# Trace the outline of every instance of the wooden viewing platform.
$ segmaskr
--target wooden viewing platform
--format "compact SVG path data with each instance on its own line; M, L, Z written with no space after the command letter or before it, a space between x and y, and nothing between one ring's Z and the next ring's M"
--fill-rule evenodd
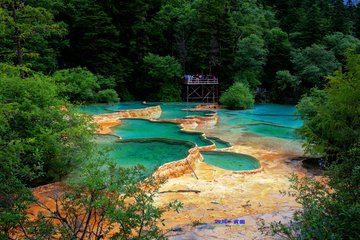
M212 77L204 76L200 77L196 77L189 75L185 75L184 79L184 83L186 86L186 101L190 101L194 100L198 101L209 102L209 101L213 102L217 101L218 97L218 78L211 76Z

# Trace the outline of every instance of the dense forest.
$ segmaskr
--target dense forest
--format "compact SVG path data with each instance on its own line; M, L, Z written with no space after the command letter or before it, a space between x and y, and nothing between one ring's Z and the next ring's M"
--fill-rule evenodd
M2 62L24 65L35 71L39 71L47 75L53 75L57 70L80 67L88 69L99 77L101 83L91 87L96 91L114 88L122 100L142 99L152 101L165 100L176 101L181 99L181 74L215 74L220 80L221 91L225 90L236 81L244 82L254 91L266 92L264 100L275 102L295 102L312 87L323 88L325 81L325 76L332 73L343 65L347 48L356 49L360 46L360 6L351 1L333 0L299 1L266 0L258 1L252 0L238 1L230 0L218 1L152 0L116 1L70 0L51 1L45 0L18 0L8 1L2 0L1 8L2 24L0 35L0 58Z
M360 4L355 1L329 0L104 0L0 0L0 239L50 239L60 235L65 239L100 239L118 223L122 226L115 235L119 239L167 239L156 225L164 211L181 208L181 204L172 201L164 210L152 206L159 182L154 179L143 177L141 168L126 170L106 161L107 157L96 152L92 139L95 127L88 118L78 113L72 104L135 100L158 101L181 101L182 75L187 74L213 74L219 78L223 99L247 98L240 103L248 107L254 105L253 94L257 101L298 104L298 112L304 123L299 132L304 138L306 152L324 161L325 175L329 180L328 187L310 179L291 179L298 200L305 210L297 213L291 225L273 224L269 227L264 225L262 230L296 239L356 239L359 231L360 147ZM37 202L30 188L62 180L80 166L83 173L79 178L69 182L64 194L58 200L69 214L65 216L41 206L52 214L48 219L41 215L29 219L28 206ZM87 221L94 212L103 217L91 231ZM130 198L138 201L128 208L113 208L124 205ZM146 192L141 186L148 185L153 191ZM79 209L85 210L82 216L74 214ZM62 224L52 225L53 218ZM139 237L132 237L135 231Z

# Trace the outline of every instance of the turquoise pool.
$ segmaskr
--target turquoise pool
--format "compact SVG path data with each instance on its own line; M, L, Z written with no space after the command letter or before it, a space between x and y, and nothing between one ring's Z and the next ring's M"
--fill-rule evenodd
M295 113L296 109L294 106L288 105L266 104L255 104L254 108L249 110L229 110L223 109L218 111L219 119L218 127L224 130L224 132L228 131L234 133L248 133L255 134L259 136L279 138L296 140L300 138L295 133L295 129L302 126L302 122Z
M123 110L138 109L142 109L148 107L160 105L162 112L160 119L179 119L186 118L190 116L205 116L209 114L213 114L215 112L209 110L193 111L186 111L186 109L192 108L196 107L196 105L201 103L189 103L181 102L169 103L153 102L144 104L143 102L138 101L134 102L123 102L111 104L95 104L80 106L76 108L80 111L92 115L110 113L116 111Z
M97 137L97 144L103 149L107 147L114 148L109 154L122 166L127 167L139 164L143 165L148 169L148 173L152 172L155 168L165 163L186 158L189 149L194 145L205 146L215 144L218 149L226 148L232 146L227 142L215 137L204 138L199 132L182 132L178 123L154 122L142 119L122 119L124 124L113 128L115 135L121 137L123 141L118 141L112 136ZM295 129L303 125L297 117L294 106L271 104L255 104L254 109L237 111L222 109L217 111L219 118L219 122L209 133L214 136L224 137L228 141L256 144L260 142L278 142L277 139L291 140L286 143L279 142L279 144L292 144L300 139L295 133ZM161 119L185 118L191 115L205 116L213 111L201 111L191 112L182 110L195 107L198 103L154 103L144 104L140 102L126 102L112 105L100 104L80 107L80 109L90 114L106 113L120 110L137 109L155 105L160 105L162 109ZM225 169L235 171L256 169L260 167L258 160L248 155L225 152L203 151L203 155L206 163Z
M123 119L122 121L124 124L113 128L113 134L125 139L150 138L163 138L179 140L193 142L199 146L203 146L212 145L213 143L209 140L203 137L201 133L189 132L184 132L180 130L180 126L176 123L152 122L148 120L136 119Z
M108 110L115 111L124 110L137 109L141 109L153 106L157 106L154 104L145 104L142 102L137 101L135 102L121 102L108 107L107 108Z
M160 105L161 109L162 109L162 113L160 117L162 119L181 119L186 118L190 116L205 116L209 114L213 114L215 112L207 110L193 111L188 111L185 109L195 108L198 104L202 104L201 103L191 102L176 102L170 103L156 102L152 102L151 105Z
M112 113L112 112L121 110L140 109L145 108L151 106L155 106L151 104L142 104L144 103L137 101L133 101L135 102L124 102L109 104L95 104L85 105L77 107L77 109L81 112L82 112L86 113L90 115L101 114Z
M164 164L170 162L186 158L188 155L188 151L195 145L189 142L180 141L164 139L144 139L124 140L116 141L116 138L112 136L97 136L96 141L101 150L109 149L109 156L117 162L121 167L132 167L136 165L143 165L146 169L146 174L151 174L155 169Z
M215 145L217 149L221 149L231 147L231 144L227 142L220 139L221 138L211 137L207 137L207 139L211 140Z
M228 170L236 171L247 170L252 170L260 168L260 164L258 160L257 159L253 157L248 155L228 152L206 151L202 151L201 153L204 158L204 161L209 164L221 168Z
M110 110L107 110L108 107L112 105L106 104L93 104L91 105L86 105L77 107L76 109L81 112L91 115L100 114L104 114L114 112Z

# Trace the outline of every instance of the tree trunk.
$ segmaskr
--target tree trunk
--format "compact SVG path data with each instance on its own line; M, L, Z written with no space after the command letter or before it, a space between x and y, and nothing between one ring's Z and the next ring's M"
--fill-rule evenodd
M22 48L21 41L20 37L21 33L17 25L16 4L14 0L12 3L12 17L14 21L15 34L14 38L16 45L17 64L20 66L24 64L23 53ZM20 75L23 80L25 77L25 72L22 70L20 70Z

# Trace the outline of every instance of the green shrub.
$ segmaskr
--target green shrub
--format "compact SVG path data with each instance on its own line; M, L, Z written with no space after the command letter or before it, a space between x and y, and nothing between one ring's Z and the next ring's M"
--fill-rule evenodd
M360 54L353 54L348 56L346 67L342 70L338 70L332 75L327 77L328 83L324 90L312 90L309 95L304 97L297 106L300 116L304 123L299 132L306 140L305 146L307 151L313 154L319 154L328 156L333 156L349 149L359 141L360 137L360 97Z
M51 78L38 74L24 80L20 79L19 75L15 77L0 77L0 157L5 156L1 163L5 165L7 160L11 164L18 161L21 168L27 169L31 172L38 172L40 176L33 176L31 181L27 178L27 183L35 184L46 183L50 181L59 181L83 160L84 156L87 156L92 146L89 141L93 130L89 126L88 120L80 116L65 102L58 98L58 90L56 85ZM67 106L67 110L60 110Z
M71 102L75 103L86 102L92 102L95 100L96 92L99 88L98 77L86 69L78 67L79 68L61 70L54 73L53 78L58 85L60 89L60 95L68 98Z
M175 210L177 213L182 208L182 204L176 200L161 207L156 207L154 198L158 193L159 186L164 182L162 180L151 177L144 178L144 168L140 166L132 168L121 168L113 161L101 155L99 157L85 163L80 170L81 174L72 179L68 179L68 185L63 194L57 196L61 199L56 202L56 209L62 209L63 215L56 211L50 211L46 208L44 209L50 219L55 219L61 223L54 226L54 235L61 235L62 239L80 239L82 235L87 239L167 239L157 223L164 221L161 215L170 210ZM93 229L99 229L94 232Z
M120 100L118 95L116 91L112 89L107 89L99 91L96 95L96 100L97 102L106 103L118 102Z
M92 152L93 146L90 140L93 135L94 129L88 118L73 111L70 105L58 97L58 87L51 78L41 74L31 73L26 69L0 64L0 177L0 239L12 239L15 235L17 239L27 239L30 234L32 239L52 239L52 237L41 235L33 236L33 231L42 230L49 221L42 221L42 225L35 226L35 221L30 222L29 215L26 211L35 200L29 187L55 181L60 181L81 163L88 158ZM27 78L21 80L20 71L27 72ZM21 234L20 229L26 229L27 234Z
M181 75L181 66L175 58L171 56L161 56L154 54L149 53L148 55L144 57L144 63L146 67L148 74L153 78L159 81L168 81L173 78Z
M153 101L181 101L181 79L178 77L181 76L181 66L175 58L171 56L160 56L151 53L144 57L144 62L145 70L148 75L147 80L143 83L139 84L138 89L142 89L144 93L144 97L148 100Z
M245 109L252 108L252 107L254 103L254 97L250 91L250 89L245 84L238 82L236 82L228 89L226 91L221 97L220 99L220 103L226 106L227 108L232 109Z
M166 102L174 102L181 101L181 86L175 83L164 83L161 87L159 93L158 92L158 97L159 101Z
M116 81L114 77L106 77L101 75L97 75L97 82L102 90L109 89L114 89L116 86Z
M358 234L360 230L360 205L359 201L360 197L360 150L359 146L355 146L354 148L345 153L337 159L338 162L334 163L325 171L324 184L310 177L300 178L295 175L291 176L291 190L283 193L293 195L298 203L302 205L302 209L295 212L292 219L287 225L280 222L272 222L268 226L265 221L260 219L260 230L263 234L272 236L277 235L285 237L284 239L358 239Z

